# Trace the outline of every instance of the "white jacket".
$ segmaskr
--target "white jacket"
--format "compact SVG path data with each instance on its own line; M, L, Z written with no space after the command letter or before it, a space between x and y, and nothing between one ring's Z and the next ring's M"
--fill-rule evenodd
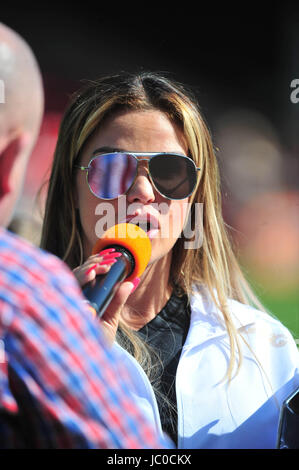
M299 386L299 352L289 331L278 321L262 312L233 300L229 301L232 318L247 344L240 339L242 349L243 359L239 373L228 383L225 377L230 357L229 339L222 316L208 296L197 294L191 298L191 323L177 369L176 386L178 417L178 449L203 448L207 449L226 448L275 448L277 436L280 407L284 399ZM161 433L161 426L153 392L143 371L131 356L127 355L127 364L135 375L136 385L136 398L146 411L147 416L156 423L157 428Z

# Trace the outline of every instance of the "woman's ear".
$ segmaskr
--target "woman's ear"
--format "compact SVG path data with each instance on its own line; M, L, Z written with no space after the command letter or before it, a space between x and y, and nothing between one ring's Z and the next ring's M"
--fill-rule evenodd
M78 199L76 188L73 190L73 194L74 208L77 210L79 208Z
M79 207L78 195L77 182L77 178L78 172L75 172L73 188L72 189L72 195L74 207L77 210Z
M77 191L73 191L73 199L74 203L74 207L77 211L79 209L79 205L78 200Z

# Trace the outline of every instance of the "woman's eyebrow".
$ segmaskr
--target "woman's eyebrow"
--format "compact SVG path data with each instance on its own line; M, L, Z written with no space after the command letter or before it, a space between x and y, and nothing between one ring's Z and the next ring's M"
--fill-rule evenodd
M95 155L101 153L106 153L121 152L125 152L125 150L120 148L117 148L108 146L104 146L99 148L98 148L93 151L92 155Z

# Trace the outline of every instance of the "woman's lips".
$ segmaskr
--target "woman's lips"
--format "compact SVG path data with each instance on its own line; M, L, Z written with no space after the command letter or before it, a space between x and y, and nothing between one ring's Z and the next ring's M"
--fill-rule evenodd
M157 237L158 233L159 233L159 229L150 229L150 230L146 232L149 239L151 240Z
M132 223L136 225L139 225L146 233L149 238L152 239L156 237L159 231L159 222L157 218L151 214L147 213L145 214L137 214L134 216L126 217L126 219L122 222L128 223ZM145 228L146 224L150 224L150 228L149 229Z

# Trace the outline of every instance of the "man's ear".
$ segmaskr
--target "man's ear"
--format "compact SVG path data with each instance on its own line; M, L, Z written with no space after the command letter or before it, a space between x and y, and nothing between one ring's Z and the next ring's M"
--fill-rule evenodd
M22 140L21 136L18 136L8 141L5 147L1 149L0 154L0 198L9 192L13 189L9 187L10 175L16 161L19 155L22 150L23 145L22 144Z
M27 150L29 146L30 142L30 135L26 133L22 132L23 133L16 134L12 137L8 139L6 144L0 150L0 197L11 191L14 188L10 188L11 174L13 169L16 164L21 164L18 161L21 156L25 159L27 164ZM24 164L23 170L25 174L26 169L26 165Z

